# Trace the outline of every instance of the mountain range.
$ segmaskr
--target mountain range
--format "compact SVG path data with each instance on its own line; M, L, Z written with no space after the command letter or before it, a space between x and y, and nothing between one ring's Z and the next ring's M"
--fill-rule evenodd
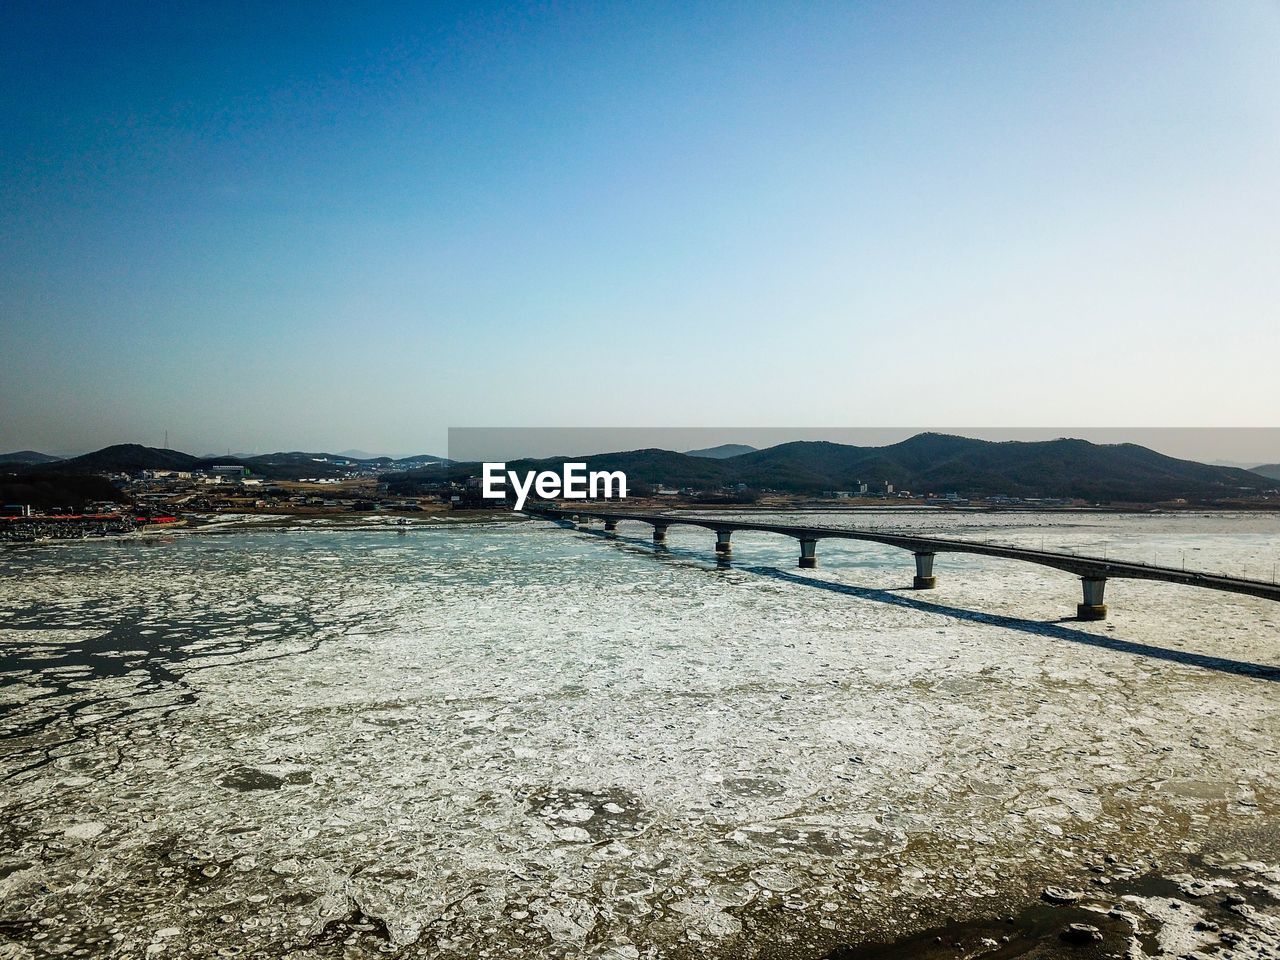
M30 450L23 450L0 454L0 466L41 464L55 462L62 458Z
M1179 498L1213 500L1259 492L1276 484L1253 472L1172 458L1135 444L1099 445L1076 439L994 442L927 432L884 447L864 447L817 441L798 441L718 459L653 449L577 457L564 457L508 462L508 470L558 470L563 462L585 460L593 470L623 470L633 485L689 487L704 490L736 485L804 494L857 489L855 483L884 484L919 494L955 492L967 496L1003 494L1020 497L1055 497L1114 502L1153 502ZM475 472L475 465L456 464L384 475L392 490L409 492L417 485L444 478L459 478Z
M348 472L352 464L376 470L400 470L448 462L443 458L428 454L396 459L385 457L358 459L330 453L284 452L261 455L210 456L199 457L175 450L132 444L117 444L80 456L62 459L28 451L0 455L0 467L19 473L58 474L136 473L145 470L195 471L218 465L237 465L247 467L253 475L267 479L292 480L303 478L340 476Z
M669 486L711 491L736 486L801 494L856 490L858 481L882 486L885 482L917 494L954 492L964 496L1064 497L1097 502L1151 502L1174 499L1220 500L1273 488L1280 479L1280 465L1264 466L1252 471L1172 458L1135 444L1100 445L1077 439L995 442L927 432L888 446L865 447L818 441L797 441L759 450L743 445L726 445L686 453L649 449L585 456L509 461L508 470L558 470L563 462L586 460L592 469L624 470L633 487ZM356 458L341 455L293 451L251 456L197 457L178 451L123 443L70 459L59 459L28 450L0 456L3 471L20 476L61 476L138 472L145 469L196 470L227 464L246 466L255 477L283 480L344 475L353 464L379 472L393 492L412 493L442 479L461 479L479 472L476 464L455 463L437 456Z

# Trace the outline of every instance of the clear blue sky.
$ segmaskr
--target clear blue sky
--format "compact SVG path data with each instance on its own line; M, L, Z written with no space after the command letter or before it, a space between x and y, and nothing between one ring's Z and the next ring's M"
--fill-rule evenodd
M0 447L73 451L121 441L170 444L189 451L351 448L404 453L441 447L448 425L1277 425L1280 336L1280 7L1273 3L653 3L573 5L7 3L0 10Z

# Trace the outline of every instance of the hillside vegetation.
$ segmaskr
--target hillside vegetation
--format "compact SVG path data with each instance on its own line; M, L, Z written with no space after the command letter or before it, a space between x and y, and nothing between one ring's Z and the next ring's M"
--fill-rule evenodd
M670 486L711 492L735 486L800 494L857 490L857 483L886 484L918 494L954 492L966 497L1004 494L1015 497L1071 498L1102 502L1150 502L1174 499L1217 500L1252 494L1276 485L1258 469L1251 471L1172 458L1135 444L1099 445L1076 439L994 442L928 432L885 447L864 447L817 441L800 441L726 457L687 454L654 448L587 456L518 460L507 464L508 470L559 470L564 461L587 461L593 470L623 470L634 487ZM53 476L139 472L146 469L195 471L223 464L243 465L257 477L283 480L344 475L354 463L379 472L393 493L412 494L442 480L461 480L479 473L479 464L457 464L441 459L427 468L407 469L434 458L352 460L332 454L285 452L258 456L200 458L178 451L123 443L82 456L50 463L5 465L11 473Z
M28 467L43 473L76 474L103 473L137 473L143 470L197 471L219 465L236 465L246 467L251 475L265 479L292 480L303 478L341 476L349 471L352 462L377 470L393 470L422 462L443 459L425 455L397 460L385 456L359 461L333 454L295 451L251 456L197 457L180 451L133 444L117 444L82 456ZM22 469L18 464L5 466Z
M558 470L563 462L585 460L593 470L623 470L632 483L706 489L744 484L748 487L803 494L856 489L855 482L892 483L896 488L920 494L953 492L970 496L1002 494L1020 497L1078 498L1093 501L1149 502L1179 498L1220 499L1253 493L1272 485L1255 473L1172 458L1135 444L1099 445L1076 439L994 442L940 434L921 434L896 444L880 447L864 447L817 441L797 441L720 460L654 449L575 457L508 462L508 470ZM476 465L456 465L428 470L391 473L383 476L393 490L411 492L417 485L444 478L459 479L477 472Z

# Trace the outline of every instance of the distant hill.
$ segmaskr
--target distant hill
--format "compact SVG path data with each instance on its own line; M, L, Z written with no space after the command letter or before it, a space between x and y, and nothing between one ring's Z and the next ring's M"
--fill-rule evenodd
M843 478L842 490L854 479L892 482L896 488L922 492L1077 498L1093 501L1152 501L1179 498L1219 498L1263 487L1254 474L1236 468L1218 467L1169 457L1135 444L1101 445L1071 438L1033 442L994 442L927 432L893 445L865 448L813 441L785 444L732 460L743 482L758 484L770 477L785 477L787 483L811 487L820 480L830 485Z
M969 497L1002 494L1019 497L1077 498L1093 502L1150 502L1180 498L1216 500L1265 489L1267 480L1247 471L1175 459L1134 444L1100 445L1074 439L1033 442L995 442L938 434L921 434L896 444L880 447L861 447L825 442L800 441L720 459L649 449L572 458L563 457L507 463L508 470L557 470L565 460L585 460L591 469L624 470L631 482L652 486L660 484L704 490L740 484L752 489L811 494L834 490L854 490L856 481L891 484L917 494L955 492ZM457 464L442 468L391 473L382 476L394 491L410 493L426 482L443 478L460 479L478 472L478 464Z
M429 455L398 460L384 457L371 460L356 461L349 457L329 453L283 452L261 455L236 455L196 457L179 451L132 444L118 444L74 458L41 462L12 462L13 468L26 472L37 470L62 474L136 473L147 469L192 471L219 465L237 465L246 467L254 475L265 479L290 480L340 476L350 471L352 463L356 463L374 469L404 469L434 462L448 462Z
M757 451L757 448L743 444L723 444L717 446L703 449L687 451L686 455L692 457L698 457L714 459L726 459Z
M28 465L50 463L63 459L58 457L30 450L0 454L0 465L15 464L21 464Z
M1280 463L1275 464L1265 464L1251 468L1251 472L1275 480L1280 480Z
M136 444L117 444L81 456L59 461L41 469L61 474L126 473L138 472L145 469L192 470L201 461L196 457L174 450L148 447Z
M445 461L447 458L429 454L414 455L396 458L385 455L380 455L357 449L349 449L340 452L335 456L365 463L400 463L430 461ZM333 454L318 454L317 456L333 457Z
M270 479L292 480L312 478L340 476L350 471L353 465L379 470L411 469L428 464L446 464L450 462L444 458L427 455L416 456L397 460L387 457L360 459L333 453L311 453L294 451L239 458L220 458L209 463L238 463L248 467L254 474Z
M1076 439L994 442L927 432L884 447L861 447L826 442L802 441L720 457L647 449L586 456L522 460L508 463L508 470L557 470L566 460L587 461L592 469L623 470L634 486L671 486L709 492L741 484L749 489L811 494L834 490L856 490L856 482L888 483L916 494L957 492L963 496L1063 497L1102 502L1150 502L1180 498L1203 500L1223 499L1275 486L1280 466L1260 467L1255 471L1275 470L1277 476L1171 458L1134 444L1099 445ZM123 443L67 460L37 464L8 464L5 469L14 474L69 475L107 473L135 473L145 469L196 470L219 464L239 464L265 480L343 476L355 464L378 471L393 492L411 493L439 479L461 479L479 472L477 464L459 464L428 455L413 458L360 460L333 454L296 451L244 457L197 458L179 451Z
M341 476L349 470L349 458L334 454L291 451L236 458L217 458L201 463L205 467L221 464L237 464L247 467L253 475L271 480L296 480L306 478L321 478Z
M429 454L423 454L399 458L392 462L398 464L419 463L432 462L436 463L449 464L454 462L445 457Z

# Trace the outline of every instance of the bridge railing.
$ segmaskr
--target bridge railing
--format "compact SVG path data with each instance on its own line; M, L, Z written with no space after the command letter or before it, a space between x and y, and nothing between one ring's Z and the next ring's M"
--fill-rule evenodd
M1159 549L1153 549L1152 559L1148 561L1144 550L1142 556L1130 555L1124 546L1121 552L1111 552L1111 542L1105 540L1096 548L1059 545L1049 548L1044 537L1040 537L1038 544L983 536L979 539L962 531L947 539L964 540L1012 550L1037 550L1043 553L1064 553L1082 560L1109 563L1118 563L1153 570L1175 569L1184 572L1227 578L1249 580L1280 585L1280 557L1253 562L1209 567L1187 567L1187 548L1170 547L1167 552L1173 554L1179 562L1168 566L1159 562ZM861 528L871 532L901 532L886 531L877 523ZM1260 569L1262 577L1250 577L1249 572ZM717 516L706 519L728 519ZM1212 563L1225 563L1219 558Z
M916 564L915 589L932 589L936 584L933 567L935 554L969 553L1024 561L1060 569L1081 578L1085 601L1077 606L1078 618L1092 620L1104 619L1107 609L1102 599L1104 585L1109 578L1149 579L1203 587L1280 601L1280 584L1276 584L1276 563L1273 567L1271 581L1253 580L1230 573L1160 566L1141 560L1110 556L1109 543L1103 543L1103 556L1077 553L1073 550L1044 550L1043 537L1039 548L987 538L944 538L916 532L762 523L697 514L633 513L622 511L573 510L533 508L527 514L558 520L604 520L608 531L615 531L622 520L633 520L653 526L655 543L665 543L667 527L692 526L716 532L715 552L721 563L730 560L732 533L765 532L798 539L801 547L799 566L809 568L817 566L817 543L827 539L862 540L913 552Z

